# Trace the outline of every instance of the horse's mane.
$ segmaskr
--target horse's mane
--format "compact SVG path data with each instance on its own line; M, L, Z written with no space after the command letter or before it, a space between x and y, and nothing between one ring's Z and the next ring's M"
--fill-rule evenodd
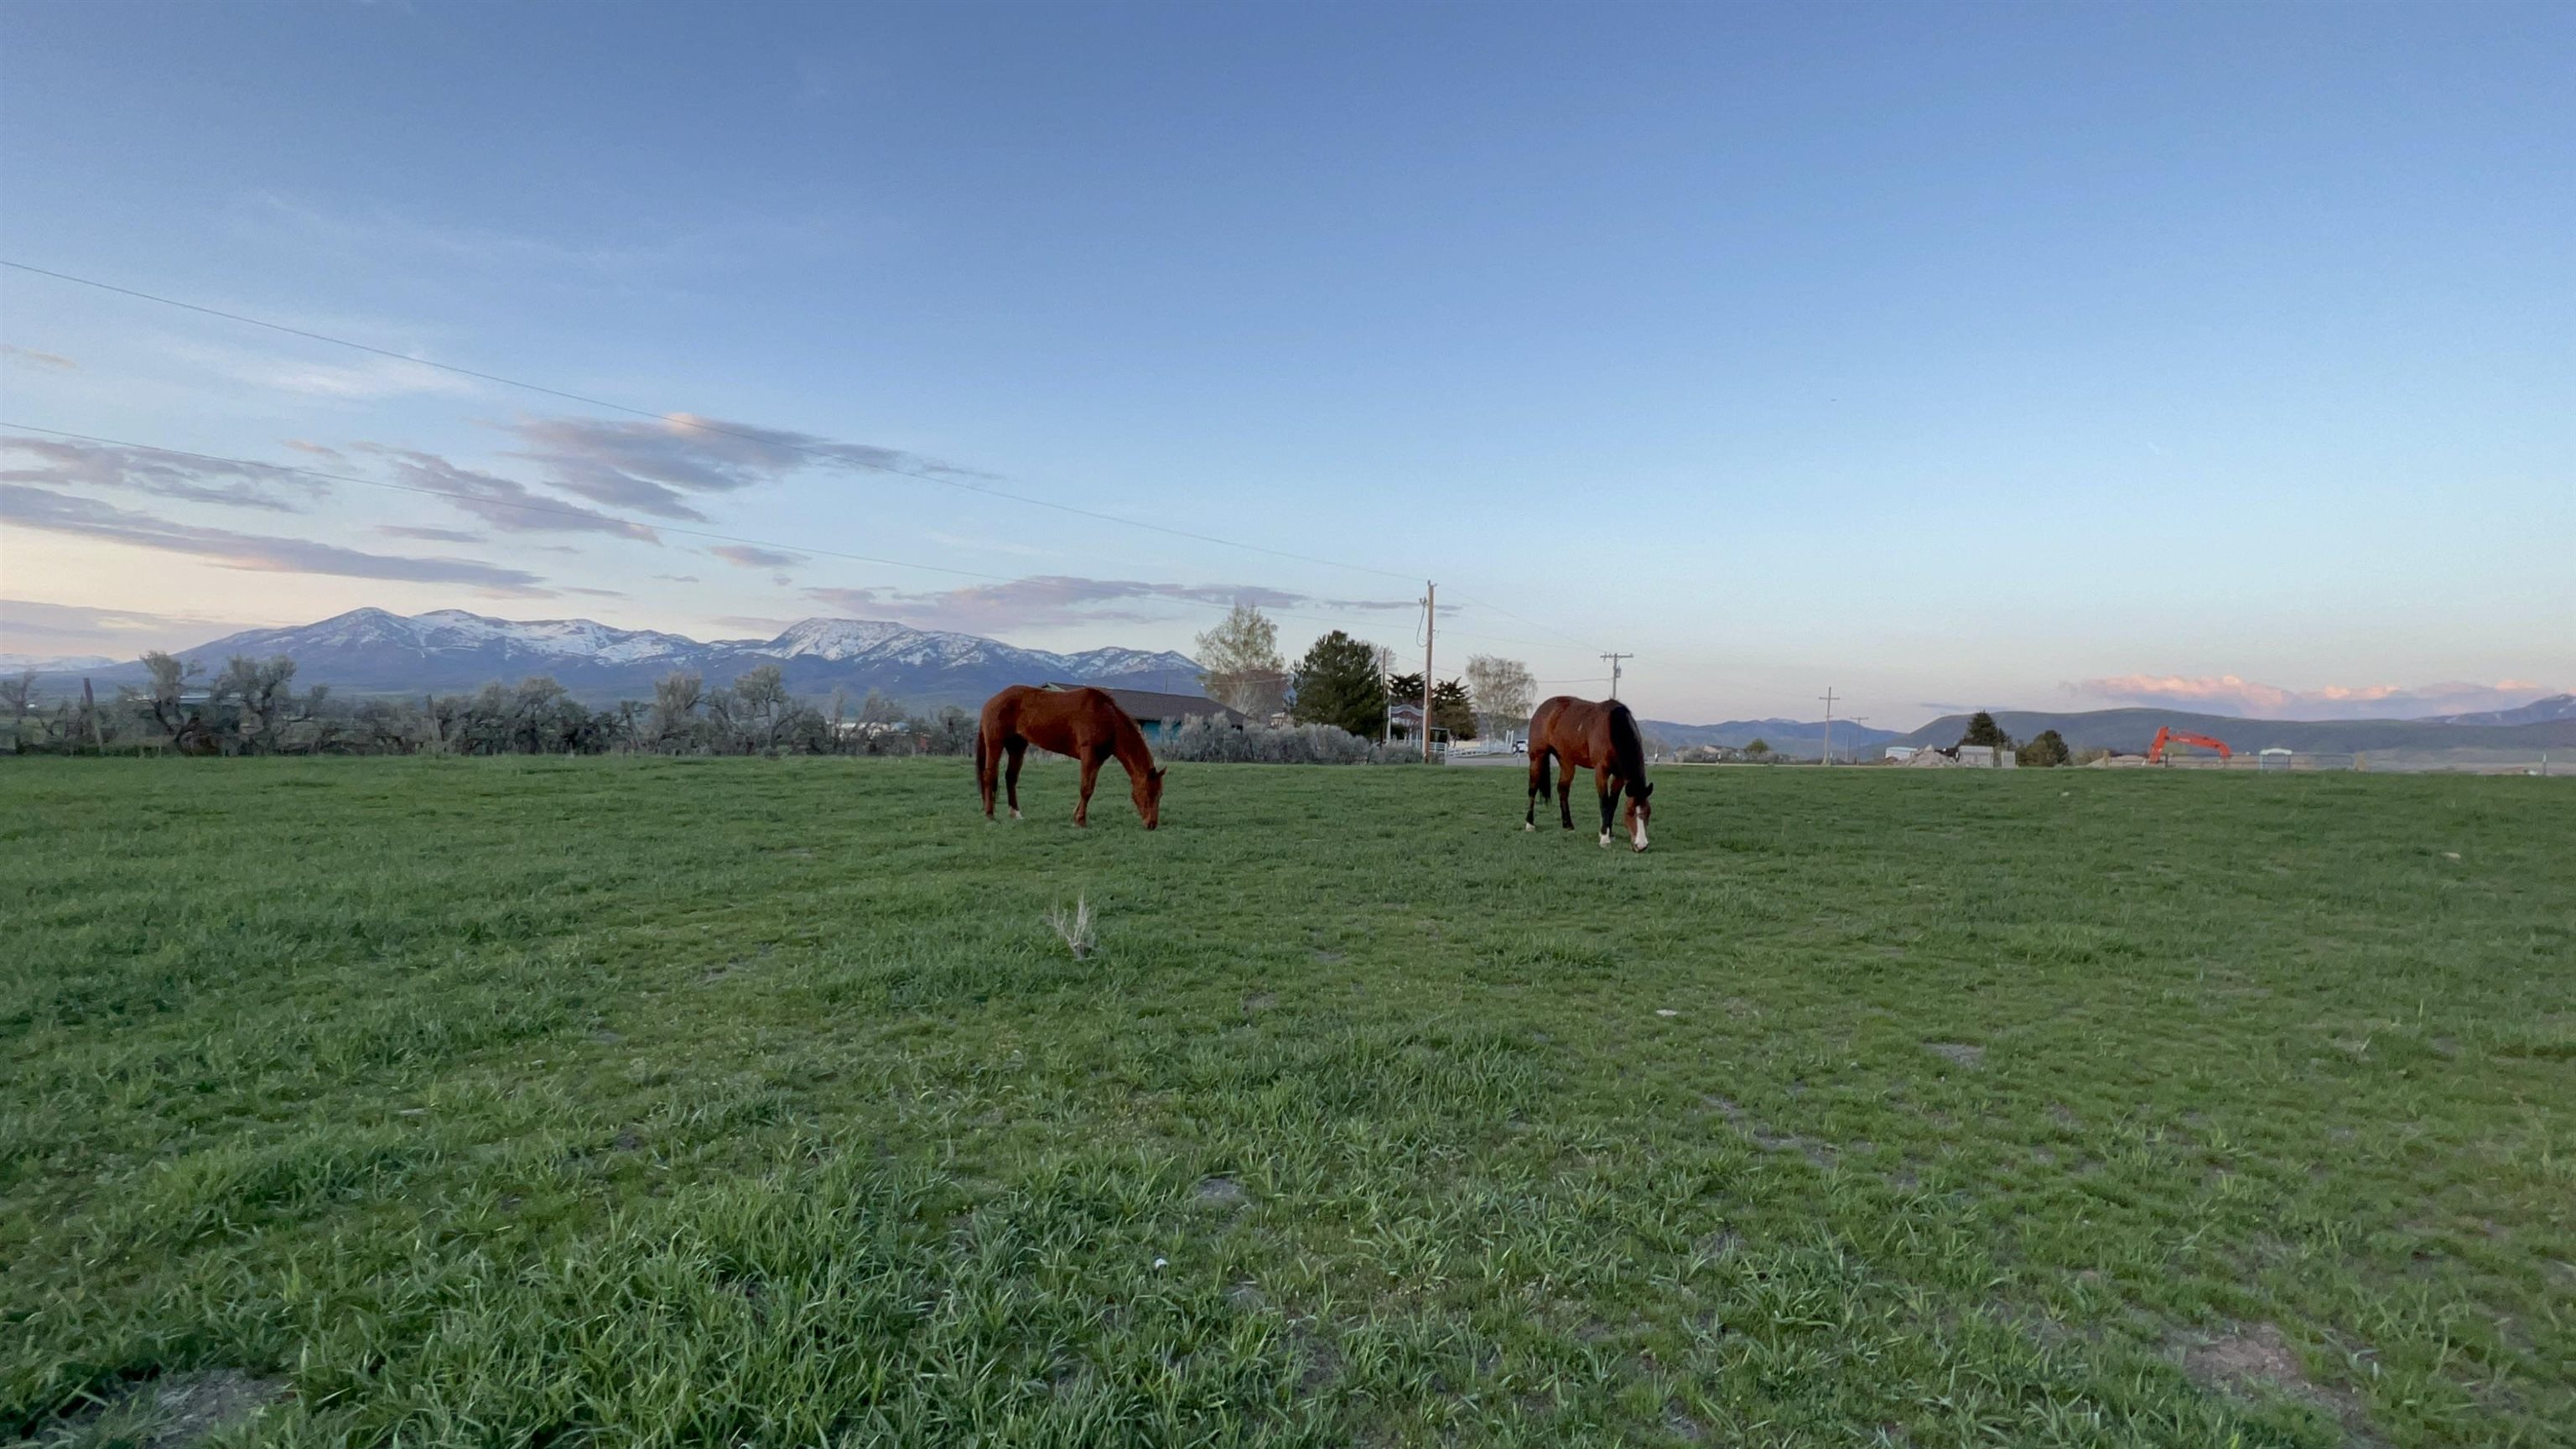
M1607 704L1609 736L1617 774L1632 787L1644 781L1644 752L1641 733L1633 715L1624 703L1613 700Z

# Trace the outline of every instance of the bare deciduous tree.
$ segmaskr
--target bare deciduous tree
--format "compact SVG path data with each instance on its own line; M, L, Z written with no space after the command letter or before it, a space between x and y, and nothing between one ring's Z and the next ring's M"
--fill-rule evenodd
M1222 622L1196 638L1195 645L1203 671L1198 680L1207 697L1256 719L1266 721L1283 707L1288 679L1285 663L1278 652L1276 626L1253 605L1238 602Z
M24 753L26 740L26 722L34 707L34 682L37 676L34 670L26 670L13 679L0 680L0 706L5 706L11 712L13 751Z
M780 725L792 702L779 665L769 664L747 671L735 680L732 691L739 706L738 725L748 737L751 747L765 750L776 746Z
M1464 676L1476 710L1488 734L1517 730L1527 723L1535 704L1535 681L1529 669L1519 661L1481 653L1469 658Z
M182 700L189 680L201 674L201 667L193 663L185 663L163 651L148 651L140 657L149 677L145 688L138 691L129 686L124 692L139 712L148 714L164 732L175 738L187 722L182 712Z
M652 739L657 744L671 743L687 735L696 721L696 715L704 696L703 680L697 673L673 672L656 681L650 721Z
M256 752L272 750L278 747L286 726L293 721L293 681L297 667L294 659L281 654L262 661L248 656L233 656L210 685L210 702L219 709L229 702L238 712L237 734L244 748Z

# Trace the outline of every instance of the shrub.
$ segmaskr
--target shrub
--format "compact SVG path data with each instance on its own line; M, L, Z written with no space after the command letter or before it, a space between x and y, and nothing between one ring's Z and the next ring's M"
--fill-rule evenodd
M2055 767L2067 765L2071 756L2069 748L2059 733L2053 729L2044 731L2016 751L2016 763L2023 767Z
M1192 716L1156 742L1156 753L1165 760L1187 762L1291 764L1345 764L1400 763L1419 759L1419 743L1402 743L1386 746L1331 725L1315 724L1280 727L1256 725L1234 728L1212 718Z

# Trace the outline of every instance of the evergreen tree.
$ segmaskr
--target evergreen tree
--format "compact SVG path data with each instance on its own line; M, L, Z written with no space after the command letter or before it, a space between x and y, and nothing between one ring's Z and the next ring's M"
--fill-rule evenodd
M1452 740L1474 739L1478 731L1477 717L1469 691L1461 680L1454 679L1436 684L1433 693L1433 726L1446 731Z
M1297 722L1327 724L1374 739L1384 731L1387 705L1386 688L1378 673L1377 649L1337 629L1318 639L1294 670L1295 694L1292 712Z
M2016 761L2019 766L2042 768L2064 766L2070 762L2071 752L2059 732L2052 729L2042 732L2016 751Z

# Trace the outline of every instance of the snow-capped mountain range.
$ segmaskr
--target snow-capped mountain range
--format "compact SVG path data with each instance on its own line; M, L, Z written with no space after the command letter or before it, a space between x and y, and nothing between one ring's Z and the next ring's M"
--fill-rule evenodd
M14 674L29 670L44 673L106 668L119 662L106 656L42 656L16 653L0 652L0 673Z
M450 692L548 674L585 699L649 698L654 680L673 671L694 671L715 687L765 663L780 665L792 690L809 695L878 689L908 705L974 704L1007 684L1075 680L1195 693L1199 665L1181 653L1109 647L1068 654L1019 648L978 636L916 629L888 621L809 618L768 639L700 641L660 631L619 629L588 620L509 621L448 609L407 617L368 607L305 626L241 632L175 653L213 673L232 655L289 656L298 662L298 683L321 683L352 693ZM85 671L100 686L140 682L145 674L138 662Z

